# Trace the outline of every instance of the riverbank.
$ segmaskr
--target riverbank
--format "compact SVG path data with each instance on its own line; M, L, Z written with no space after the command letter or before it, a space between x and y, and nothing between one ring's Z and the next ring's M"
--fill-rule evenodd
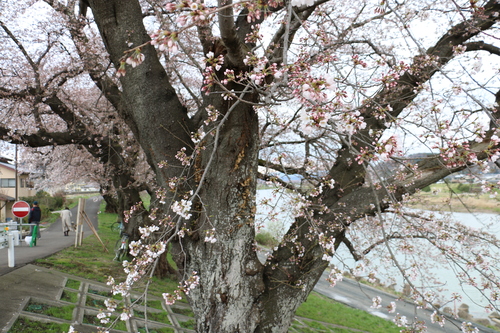
M490 193L482 193L476 190L479 187L463 186L464 184L443 184L433 184L426 190L412 196L409 205L411 208L447 212L492 213L500 213L500 195L495 195L494 192Z

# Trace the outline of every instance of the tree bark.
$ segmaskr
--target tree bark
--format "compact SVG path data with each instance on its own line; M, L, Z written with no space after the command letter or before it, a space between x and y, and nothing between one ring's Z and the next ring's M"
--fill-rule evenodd
M188 295L197 319L197 332L254 332L261 318L261 304L258 300L264 289L262 277L262 266L257 257L254 247L255 228L254 223L258 144L258 118L251 105L237 101L224 101L216 91L205 101L220 111L225 118L213 125L219 128L214 136L207 135L206 148L200 157L195 171L205 177L199 194L201 211L189 228L193 234L181 240L182 247L186 249L184 254L177 247L177 263L182 273L188 274L192 271L198 271L200 278L200 288L196 288ZM213 231L216 239L215 243L206 242L205 237ZM248 101L255 101L256 97L253 93L240 96ZM243 87L227 87L238 91Z

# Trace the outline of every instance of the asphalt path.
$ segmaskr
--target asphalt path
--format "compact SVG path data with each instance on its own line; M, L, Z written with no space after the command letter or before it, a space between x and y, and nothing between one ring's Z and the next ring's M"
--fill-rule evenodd
M70 246L75 246L75 232L71 231L67 237L63 235L61 218L41 231L41 238L37 240L37 245L32 247L21 241L19 246L14 247L15 267L8 267L8 246L0 250L0 276L8 273L27 264L32 262L37 259L44 258ZM97 231L97 214L99 210L101 198L97 196L86 200L85 205L85 212L94 227ZM83 221L83 227L84 237L91 235L92 232L87 222ZM71 209L73 216L72 221L76 222L76 218L77 206ZM28 220L26 218L22 220Z
M461 332L461 326L462 320L455 320L449 316L444 327L431 323L430 316L432 311L419 309L412 303L402 300L397 300L396 296L392 295L350 279L344 279L332 288L327 281L328 273L325 271L313 290L319 293L346 305L359 309L391 321L396 313L407 317L409 322L414 321L416 316L419 320L425 320L429 333L455 332ZM43 258L75 244L75 232L70 232L70 236L64 237L62 229L60 218L49 227L42 231L41 238L37 242L37 246L31 247L25 243L15 247L15 267L8 267L8 248L0 249L0 276L19 268L39 258ZM85 212L97 230L97 216L101 198L97 197L86 200ZM372 308L372 299L377 296L382 297L382 307L378 309ZM388 313L385 307L393 301L397 303L395 313ZM481 332L492 333L499 333L494 330L480 325L476 325ZM84 221L84 236L92 235L92 231ZM74 219L76 221L76 206L72 211ZM259 257L264 260L260 254Z

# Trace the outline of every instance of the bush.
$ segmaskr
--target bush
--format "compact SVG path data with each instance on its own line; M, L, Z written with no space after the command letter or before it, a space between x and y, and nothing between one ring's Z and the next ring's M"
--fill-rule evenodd
M53 195L55 196L50 196L47 192L43 191L38 191L35 196L31 197L24 197L20 199L29 203L32 207L34 201L38 201L39 206L42 212L42 220L44 220L51 216L51 211L58 210L62 209L66 202L66 198L64 192L58 192Z
M461 183L457 186L457 192L459 193L470 192L471 190L471 184Z
M52 204L56 207L53 209L57 209L64 206L66 202L66 197L64 192L63 191L59 191L53 194L52 198L54 202Z
M41 190L39 191L35 194L35 198L37 199L41 199L46 197L50 197L50 194L48 192Z
M278 241L268 232L264 231L256 234L255 239L257 242L259 244L263 246L270 247L272 248L278 245Z
M421 189L423 190L420 191L427 192L431 192L431 187L429 186L427 186Z

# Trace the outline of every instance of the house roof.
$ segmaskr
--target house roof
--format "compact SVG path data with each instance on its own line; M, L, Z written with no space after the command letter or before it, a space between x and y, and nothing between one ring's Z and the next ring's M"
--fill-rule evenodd
M0 201L15 201L15 198L10 196L8 196L4 194L1 194L0 192Z
M8 163L7 163L0 161L0 166L2 166L8 168L12 170L15 170L15 166Z
M4 163L0 161L0 167L2 167L2 166L11 170L14 171L16 170L16 167L13 165L8 163ZM24 170L20 170L19 166L17 171L19 175L20 174L25 174L29 175L30 174L34 174Z
M1 156L0 157L0 162L7 163L11 162L14 160L12 159L7 157Z

